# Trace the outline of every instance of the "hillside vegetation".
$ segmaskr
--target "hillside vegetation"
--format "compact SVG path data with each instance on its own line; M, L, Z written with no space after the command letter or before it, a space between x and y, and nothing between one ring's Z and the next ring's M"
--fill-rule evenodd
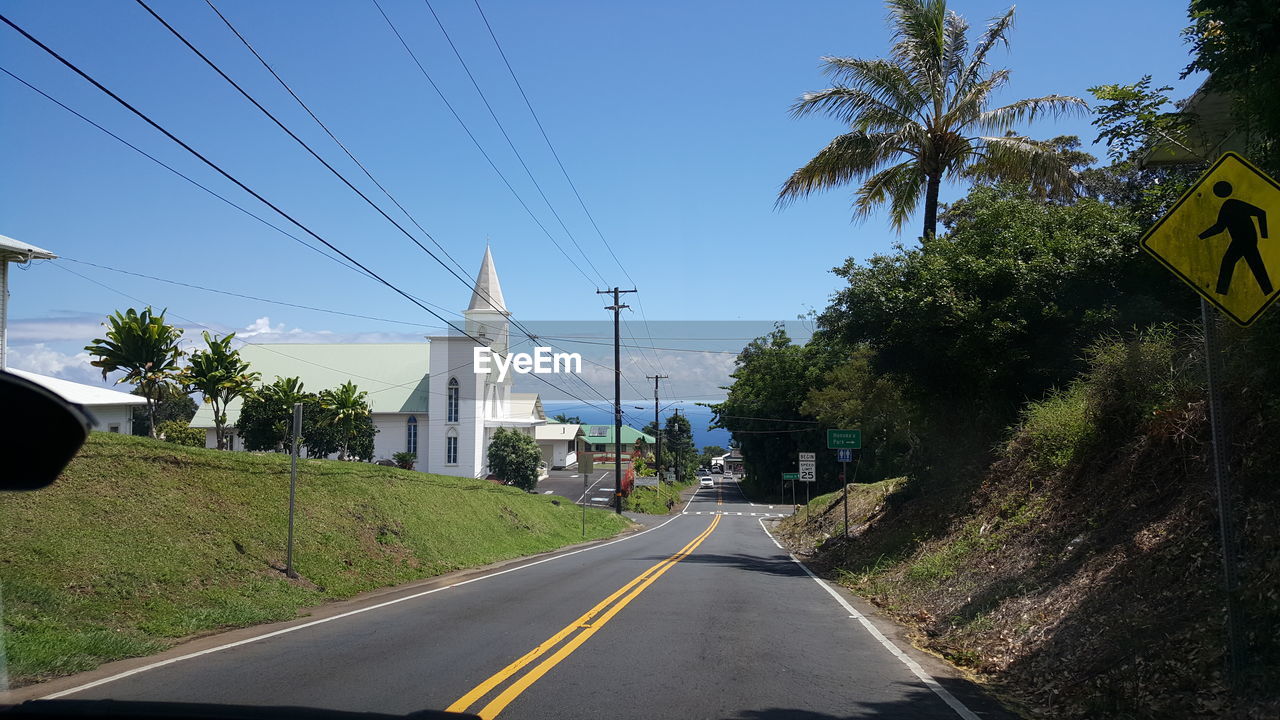
M302 459L299 464L294 565L302 578L291 581L284 577L289 479L288 456L221 452L95 432L55 485L34 493L0 493L0 590L3 601L4 641L11 681L20 684L87 669L109 660L156 652L183 637L219 629L292 618L302 608L365 591L555 548L583 540L581 509L572 504L483 481L418 473L362 463ZM623 531L626 521L603 511L587 510L586 540Z
M1215 498L1207 464L1208 432L1198 340L1164 329L1127 342L1102 343L1089 354L1089 368L1079 380L1029 407L988 470L975 480L925 483L903 478L849 488L851 540L845 542L840 491L815 499L806 512L783 524L783 537L826 573L916 628L917 642L978 673L1033 716L1051 718L1280 717L1280 489L1273 480L1280 455L1278 403L1254 389L1275 370L1247 370L1258 357L1236 357L1229 401L1234 452L1235 514L1243 555L1240 596L1245 657L1239 700L1234 702L1224 682L1223 593Z

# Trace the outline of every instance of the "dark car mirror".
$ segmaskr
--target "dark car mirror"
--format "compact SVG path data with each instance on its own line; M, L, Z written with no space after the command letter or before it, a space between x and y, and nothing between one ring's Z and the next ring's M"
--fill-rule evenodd
M56 479L86 440L90 429L96 422L91 414L82 406L69 402L46 388L22 377L0 370L0 490L33 490L47 486Z

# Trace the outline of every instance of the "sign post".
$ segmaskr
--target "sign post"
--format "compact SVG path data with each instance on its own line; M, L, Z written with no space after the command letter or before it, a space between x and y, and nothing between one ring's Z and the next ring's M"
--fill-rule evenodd
M291 447L291 472L289 502L287 544L286 567L286 576L295 579L297 575L293 568L293 544L297 464L302 418L302 403L295 403L293 407Z
M792 490L792 495L793 515L794 513L794 507L796 503L796 491L795 482L799 477L799 473L783 473L782 476L784 483L789 480L793 482L791 484ZM784 493L784 501L785 499L785 491Z
M844 516L844 529L843 536L847 541L848 535L848 486L850 482L847 472L847 465L851 458L853 451L849 448L837 449L837 459L842 465L841 479L842 481L842 501Z
M1216 490L1224 577L1227 673L1230 684L1238 683L1243 653L1239 634L1238 561L1234 532L1226 425L1220 392L1214 380L1221 374L1216 322L1210 304L1241 326L1249 327L1280 295L1273 282L1280 279L1280 243L1258 243L1269 236L1267 216L1270 212L1273 228L1280 217L1280 184L1237 154L1227 151L1196 182L1139 240L1143 249L1200 295L1205 344L1209 420L1211 432L1212 470Z

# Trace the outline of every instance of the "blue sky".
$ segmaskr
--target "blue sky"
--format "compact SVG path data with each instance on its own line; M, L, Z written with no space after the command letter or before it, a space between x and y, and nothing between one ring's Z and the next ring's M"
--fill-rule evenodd
M801 92L826 86L817 66L820 55L881 56L889 44L883 9L877 2L481 2L487 16L596 222L637 285L648 320L784 320L825 304L838 283L828 270L849 256L864 258L900 240L882 215L851 223L848 191L832 191L778 211L773 204L779 183L842 129L833 120L790 118L786 109ZM533 212L577 262L568 261L513 198L403 50L370 0L325 3L224 0L216 4L350 149L472 276L490 241L509 308L526 320L605 320L596 272L588 268L519 166L422 0L379 0L453 106ZM228 207L15 82L1 75L0 233L82 260L262 297L427 325L440 323L402 298ZM445 308L463 309L470 293L300 149L133 2L10 0L2 12L328 239L417 296ZM267 305L57 261L11 272L12 355L33 369L84 379L75 351L92 338L101 315L134 302L69 270L183 317L182 322L264 339L366 340L421 337L436 330ZM1086 87L1152 75L1183 98L1200 80L1176 78L1187 61L1185 2L1028 2L1019 8L1010 52L996 51L994 62L1015 72L1003 100L1052 93L1087 96ZM470 0L434 0L434 7L553 206L608 284L630 284L584 216L541 137ZM209 187L267 218L268 211L5 27L0 65ZM204 3L155 0L152 6L372 197L393 209L266 73ZM1032 136L1094 135L1087 116L1029 127ZM952 2L979 29L1005 2ZM629 318L634 333L641 333L639 312Z

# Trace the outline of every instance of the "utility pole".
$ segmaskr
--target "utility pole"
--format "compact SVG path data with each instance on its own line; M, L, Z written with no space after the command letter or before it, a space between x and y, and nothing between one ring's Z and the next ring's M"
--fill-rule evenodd
M659 503L663 503L662 492L662 465L661 461L662 457L661 453L662 445L662 429L660 425L659 410L659 383L660 379L666 379L670 376L660 375L646 376L646 379L652 379L654 382L654 422L656 443L655 460L655 464L657 480L657 486L659 497Z
M614 405L615 427L615 510L617 514L621 514L622 507L621 468L621 437L622 417L620 385L621 381L620 358L620 310L630 307L620 303L620 294L635 293L636 289L622 290L615 286L612 290L596 291L596 294L611 294L613 298L613 305L605 308L614 312L614 341L615 391Z

